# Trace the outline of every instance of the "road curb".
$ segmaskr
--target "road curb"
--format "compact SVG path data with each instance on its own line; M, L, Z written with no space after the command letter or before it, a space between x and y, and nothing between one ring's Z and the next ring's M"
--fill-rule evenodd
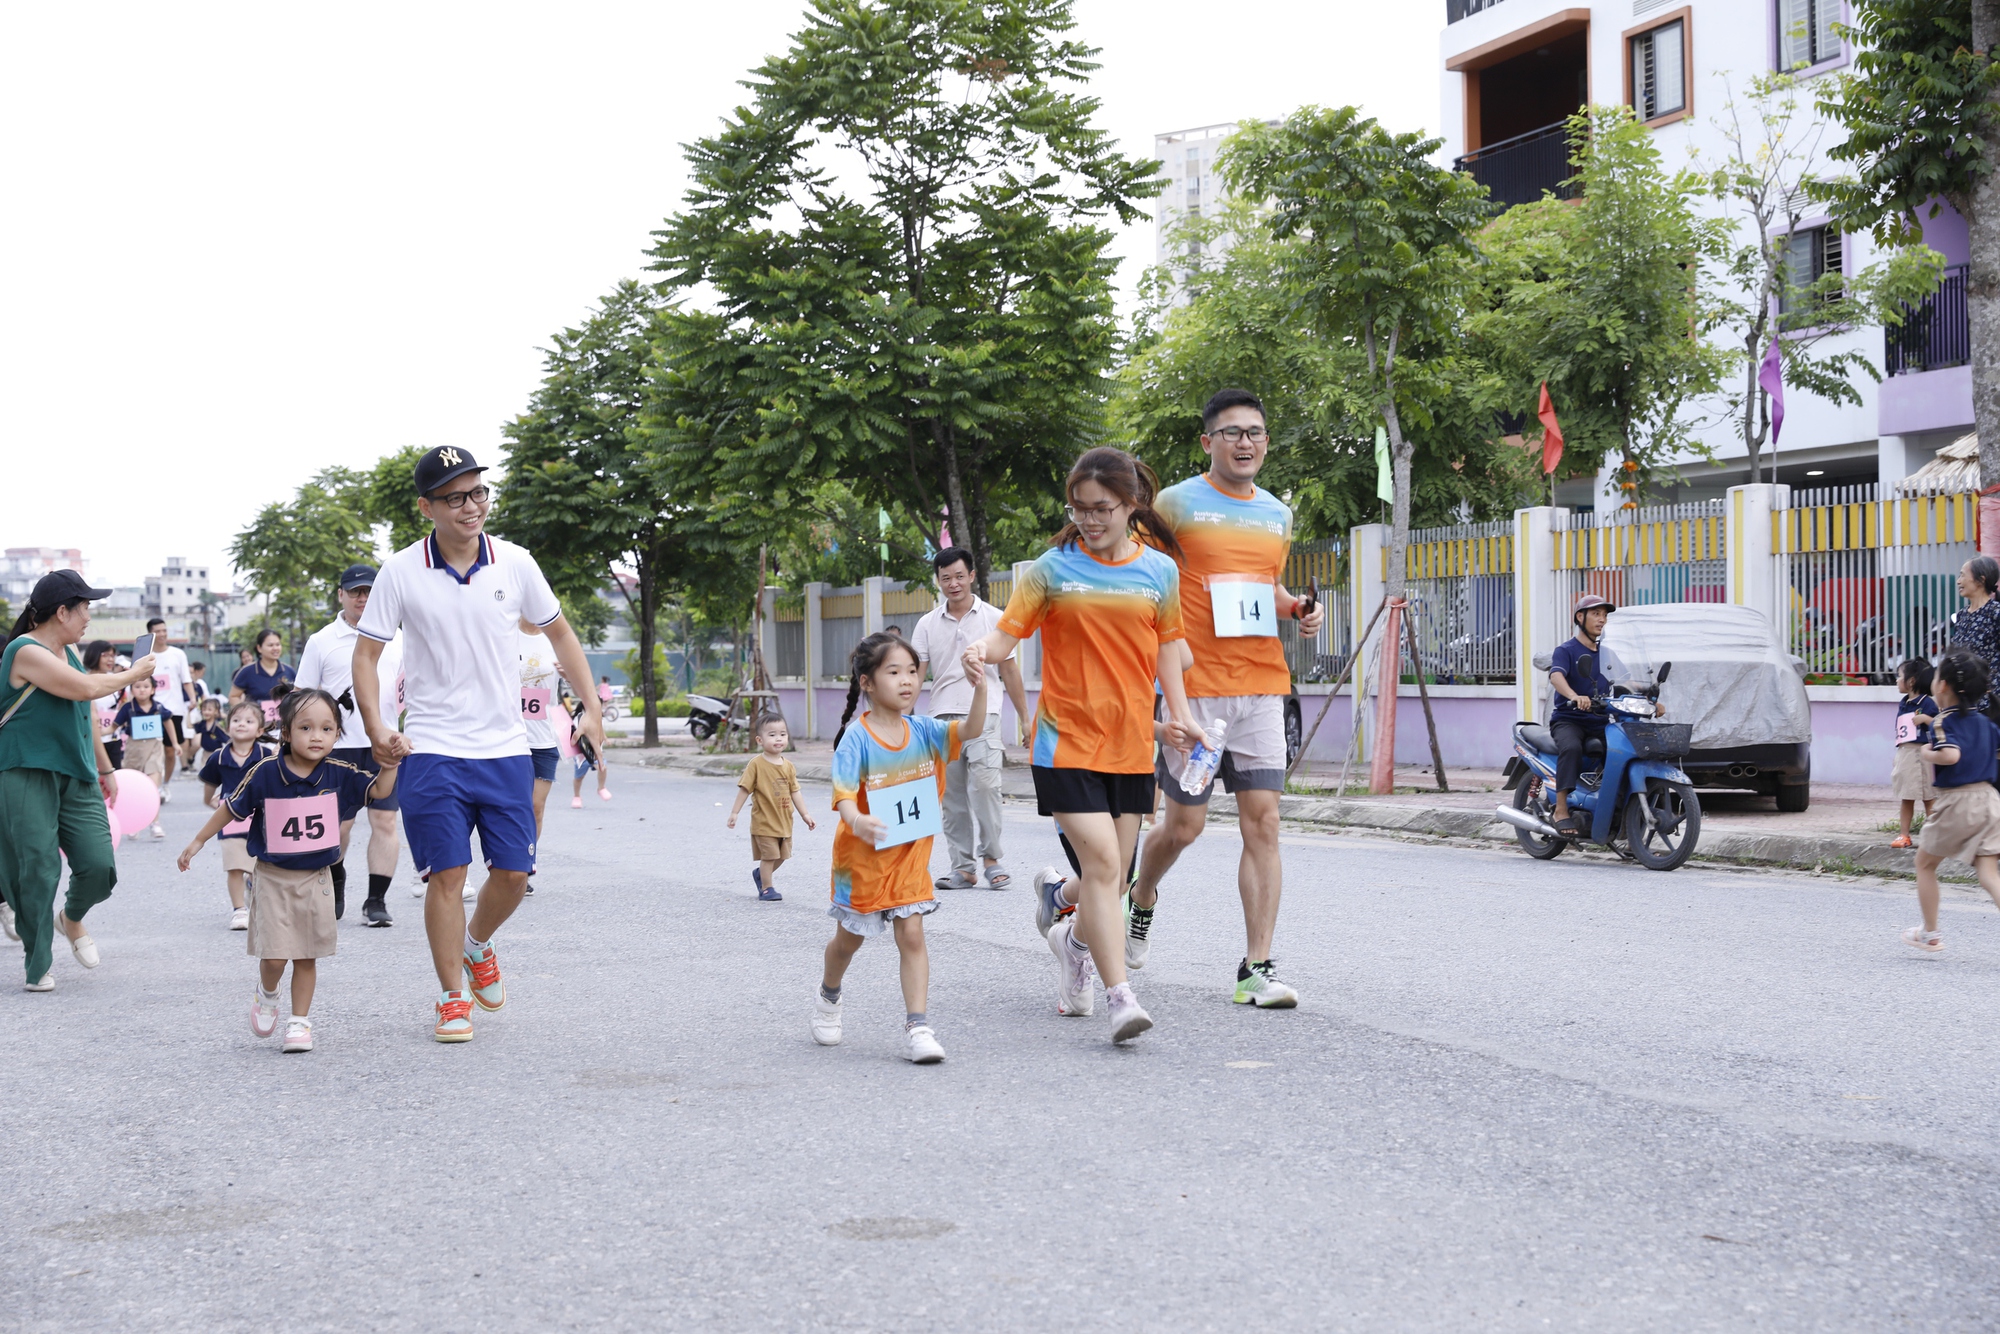
M1915 876L1915 851L1889 848L1884 842L1860 836L1832 834L1807 835L1761 834L1717 830L1703 833L1694 860L1848 874ZM1289 824L1477 841L1514 842L1514 829L1484 809L1410 805L1281 794L1280 819ZM734 755L647 754L639 760L645 767L678 770L705 777L737 778L750 757ZM1971 866L1949 859L1939 867L1940 880L1977 882ZM1210 818L1235 819L1235 799L1217 792L1210 805ZM818 763L797 766L800 781L830 782L830 768Z

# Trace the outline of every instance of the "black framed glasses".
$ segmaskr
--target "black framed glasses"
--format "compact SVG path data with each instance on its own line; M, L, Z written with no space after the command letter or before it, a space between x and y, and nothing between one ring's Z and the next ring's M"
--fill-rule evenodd
M480 485L461 492L441 493L431 496L432 501L442 503L448 508L454 510L461 509L468 501L479 506L485 506L491 498L491 488L485 485Z
M1265 443L1269 437L1267 428L1263 426L1242 427L1232 425L1215 429L1208 434L1213 438L1218 438L1232 445L1247 437L1253 443Z

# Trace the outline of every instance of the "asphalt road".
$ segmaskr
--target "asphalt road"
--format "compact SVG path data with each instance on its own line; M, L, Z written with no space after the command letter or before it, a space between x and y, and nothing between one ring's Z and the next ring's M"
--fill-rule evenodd
M59 953L53 994L0 990L0 1102L11 1145L0 1200L0 1329L1664 1330L1987 1329L2000 1322L1999 1039L2000 913L1960 893L1947 900L1945 956L1919 957L1896 938L1916 914L1909 888L1697 869L1662 875L1604 863L1331 836L1289 836L1279 961L1305 999L1295 1012L1250 1012L1227 1002L1240 945L1233 829L1212 828L1166 887L1151 965L1135 981L1159 1028L1127 1049L1110 1047L1106 1020L1055 1016L1051 960L1031 925L1026 873L1056 855L1053 833L1026 808L1009 810L1015 891L954 893L932 918L932 1017L950 1060L926 1069L903 1062L893 946L871 943L849 974L846 1046L814 1047L807 1022L824 938L829 823L800 835L782 906L751 901L745 828L724 831L729 781L618 769L613 804L551 809L540 892L498 939L510 1000L464 1047L429 1041L430 974L405 860L389 932L343 923L340 955L323 963L314 1053L288 1057L247 1031L251 966L227 917L214 850L182 877L170 860L203 813L182 783L164 844L126 843L117 895L88 919L105 961L89 974Z

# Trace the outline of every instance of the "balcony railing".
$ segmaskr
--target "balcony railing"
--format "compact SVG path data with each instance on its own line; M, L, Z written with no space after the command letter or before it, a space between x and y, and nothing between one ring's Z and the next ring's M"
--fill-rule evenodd
M1576 198L1580 189L1570 182L1575 173L1569 156L1567 122L1559 122L1480 148L1457 159L1454 166L1488 187L1491 203L1501 208L1540 200L1546 191L1560 198Z
M1968 364L1970 357L1969 323L1966 299L1967 265L1947 268L1941 285L1932 295L1907 311L1901 326L1885 327L1885 368L1888 375L1909 374Z
M1494 7L1502 0L1446 0L1448 23L1455 23L1471 15Z

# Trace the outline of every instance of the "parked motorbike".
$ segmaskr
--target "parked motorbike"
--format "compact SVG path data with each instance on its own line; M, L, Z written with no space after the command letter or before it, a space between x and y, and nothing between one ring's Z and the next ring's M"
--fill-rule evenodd
M1661 722L1654 717L1660 688L1666 681L1672 664L1663 662L1654 681L1614 683L1609 695L1592 699L1592 707L1607 719L1602 734L1585 741L1585 770L1569 800L1570 811L1583 825L1587 841L1606 846L1650 869L1668 872L1689 859L1698 844L1701 814L1697 791L1675 761L1691 749L1692 724ZM1516 755L1507 762L1505 788L1514 792L1512 804L1496 807L1496 816L1515 827L1517 840L1528 855L1545 861L1558 855L1573 841L1555 828L1551 817L1558 750L1550 731L1538 723L1522 722L1513 726Z
M697 741L706 741L713 737L731 711L731 704L711 697L689 693L685 697L689 710L687 725L690 732Z

